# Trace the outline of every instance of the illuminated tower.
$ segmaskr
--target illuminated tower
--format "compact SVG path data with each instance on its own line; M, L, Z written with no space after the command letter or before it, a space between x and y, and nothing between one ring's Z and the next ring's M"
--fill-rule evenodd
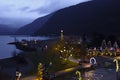
M63 30L61 30L61 41L65 40L64 39Z

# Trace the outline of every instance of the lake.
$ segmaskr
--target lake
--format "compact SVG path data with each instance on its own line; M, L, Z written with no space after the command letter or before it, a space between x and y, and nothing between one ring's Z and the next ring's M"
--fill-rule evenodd
M16 52L14 51L19 52L21 51L17 49L16 48L14 45L8 45L8 43L13 42L15 41L15 37L16 37L17 40L21 41L22 39L31 40L37 39L38 41L38 39L41 40L51 39L48 37L35 37L25 36L0 36L0 59L2 59L12 57L13 52Z

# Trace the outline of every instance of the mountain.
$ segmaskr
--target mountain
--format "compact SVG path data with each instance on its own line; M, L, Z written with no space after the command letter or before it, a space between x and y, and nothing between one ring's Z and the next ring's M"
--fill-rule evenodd
M64 34L73 35L80 35L85 33L89 33L96 32L104 34L114 34L119 35L120 33L120 4L120 0L92 0L94 1L84 2L86 3L81 3L77 5L66 8L56 11L52 17L44 24L42 28L35 32L35 35L46 35L55 34L59 34L60 30L62 29L64 30ZM35 24L33 25L37 25L39 24Z
M52 15L51 13L50 15L49 15L42 17L41 17L37 19L31 23L24 26L17 30L15 34L22 35L31 35L36 31L42 27L48 20Z
M10 27L6 25L0 24L0 35L10 35L14 34L14 32L18 29Z

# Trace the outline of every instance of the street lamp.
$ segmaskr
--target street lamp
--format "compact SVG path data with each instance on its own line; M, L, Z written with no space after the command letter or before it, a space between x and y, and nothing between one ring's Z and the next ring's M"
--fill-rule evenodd
M116 80L118 80L118 76L119 66L118 61L119 60L115 59L112 61L116 63Z

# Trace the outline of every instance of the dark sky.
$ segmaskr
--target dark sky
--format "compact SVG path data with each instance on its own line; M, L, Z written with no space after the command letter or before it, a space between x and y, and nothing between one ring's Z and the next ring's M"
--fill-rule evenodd
M42 16L44 16L59 9L73 5L84 2L89 1L91 0L0 0L0 24L11 25L9 26L15 27L19 27L29 23L38 18Z

